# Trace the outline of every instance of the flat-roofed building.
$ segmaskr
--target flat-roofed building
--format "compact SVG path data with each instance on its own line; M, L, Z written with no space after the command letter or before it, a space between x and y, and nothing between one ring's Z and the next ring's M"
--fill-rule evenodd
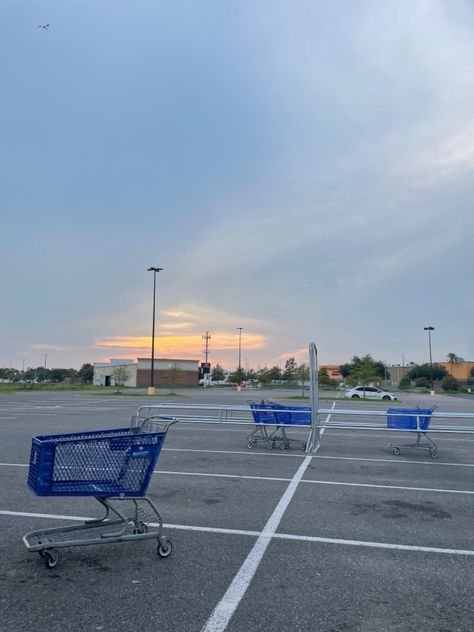
M132 360L113 359L108 362L95 362L93 384L100 386L116 386L118 379L121 385L128 387L148 387L151 383L151 358L138 358L136 362ZM199 381L199 364L197 360L165 358L154 358L154 386L197 386Z
M154 385L158 387L163 386L169 386L173 380L175 386L197 386L199 381L199 364L198 360L159 358L154 360ZM137 381L136 386L141 387L146 387L150 386L151 380L151 358L138 358L137 363Z
M454 362L452 363L443 361L437 363L445 368L448 374L450 374L464 386L471 386L474 382L474 378L471 374L471 371L474 366L474 361L466 361Z

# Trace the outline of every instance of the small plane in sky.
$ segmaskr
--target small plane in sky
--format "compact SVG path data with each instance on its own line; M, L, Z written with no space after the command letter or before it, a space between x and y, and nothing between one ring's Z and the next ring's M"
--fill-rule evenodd
M47 25L38 25L38 28L43 28L41 29L48 30L50 25L50 24L45 24Z

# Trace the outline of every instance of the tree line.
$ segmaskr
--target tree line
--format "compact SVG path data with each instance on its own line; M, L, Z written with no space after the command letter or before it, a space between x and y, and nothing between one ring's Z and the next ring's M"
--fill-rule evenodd
M286 361L283 369L278 366L265 367L257 371L240 368L230 374L226 380L231 383L258 382L263 386L270 385L302 385L309 380L309 368L305 363L298 365L293 356ZM451 367L449 372L440 364L419 364L411 363L408 371L399 384L399 388L406 389L413 387L430 388L433 381L440 382L444 390L458 390L461 386L453 376L453 364L461 359L455 354L451 353L446 356ZM389 370L383 361L373 359L372 355L368 354L362 357L354 356L351 361L339 366L339 371L348 386L378 384L387 381L391 378ZM322 366L317 373L320 385L336 386L338 382L332 379L329 375L326 368ZM225 377L224 369L217 363L212 372L212 381L223 381ZM469 374L474 378L474 366Z
M79 370L68 368L48 368L41 366L34 368L29 367L23 371L12 368L0 367L0 380L7 380L11 382L26 382L49 383L63 383L63 382L91 384L93 379L94 366L89 363L84 363Z

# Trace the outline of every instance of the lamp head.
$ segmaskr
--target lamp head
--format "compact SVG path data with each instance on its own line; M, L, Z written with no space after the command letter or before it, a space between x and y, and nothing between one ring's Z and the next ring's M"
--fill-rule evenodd
M153 271L158 272L163 270L163 268L157 267L150 267L146 270L149 271Z

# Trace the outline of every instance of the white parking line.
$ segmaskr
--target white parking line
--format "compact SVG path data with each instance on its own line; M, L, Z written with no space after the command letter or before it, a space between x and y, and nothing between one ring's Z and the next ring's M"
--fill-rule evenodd
M463 463L443 462L436 460L431 460L419 461L397 458L380 458L358 457L350 457L321 455L319 453L311 457L315 459L325 459L349 461L376 462L396 464L406 464L434 466L474 467L474 464ZM269 457L296 458L304 458L305 454L294 454L278 450L277 452L271 451L262 452L256 451L246 451L216 450L204 449L180 448L163 448L162 451L177 452L194 452L216 454L226 454L251 455Z
M416 552L455 555L474 556L474 550L468 549L458 549L397 544L390 543L333 538L287 534L275 532L272 537L276 539L340 545ZM164 523L163 527L167 529L231 535L240 535L254 537L259 537L264 533L257 531L232 529ZM4 510L0 510L0 515L16 517L36 518L83 522L94 518L90 517L26 512L19 512ZM150 523L150 526L158 527L156 523ZM213 632L218 628L212 628Z
M365 488L387 489L411 491L417 491L431 493L462 494L469 495L474 495L474 490L466 490L443 488L415 487L411 486L374 484L340 481L310 480L301 480L301 484L310 484L348 487ZM244 475L212 473L159 470L155 470L154 475L188 476L214 478L221 478L265 481L290 482L292 479L288 477L279 477ZM0 463L0 467L14 467L27 468L28 464L8 463Z
M311 457L307 456L291 480L286 490L246 559L221 600L216 606L201 632L223 632L226 628L249 586L268 546L279 525L285 511L296 491L298 485L311 461Z

